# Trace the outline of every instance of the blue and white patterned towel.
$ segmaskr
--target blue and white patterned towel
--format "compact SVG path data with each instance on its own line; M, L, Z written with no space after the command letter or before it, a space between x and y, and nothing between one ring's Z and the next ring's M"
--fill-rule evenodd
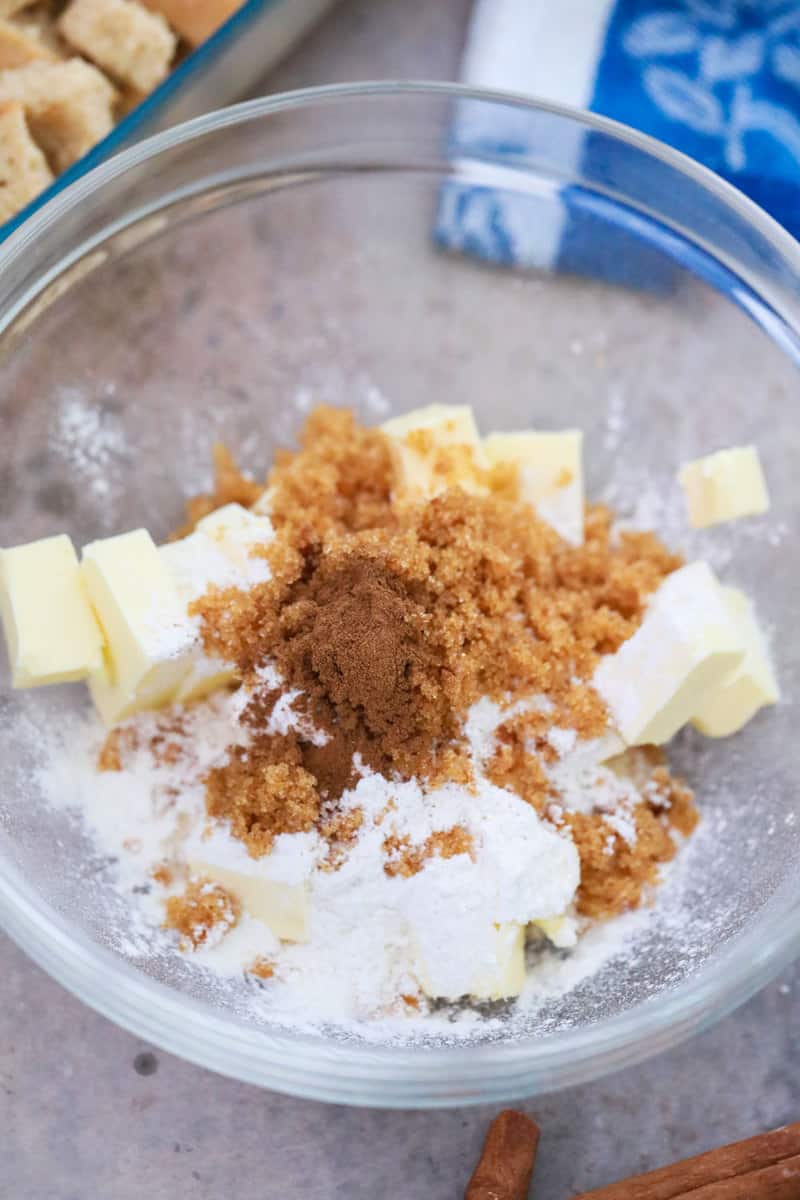
M795 235L800 237L800 0L476 0L462 71L463 82L512 91L591 110L633 126L696 158L746 193ZM570 245L570 218L531 220L531 200L494 189L454 183L445 188L436 233L442 244L500 262L619 276L618 281L658 286L665 264L654 259L648 266L608 253L603 264L587 261L587 247ZM484 117L472 121L468 105L455 126L454 152L462 154L511 145L524 150L525 125L515 121L511 107L489 128ZM575 156L587 153L586 139L575 138Z

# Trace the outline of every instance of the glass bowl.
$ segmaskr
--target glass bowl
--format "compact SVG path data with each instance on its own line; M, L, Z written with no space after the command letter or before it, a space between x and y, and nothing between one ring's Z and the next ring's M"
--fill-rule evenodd
M66 530L77 542L144 524L159 538L179 519L183 497L205 487L211 443L222 436L248 467L263 472L275 446L291 440L311 404L350 404L368 421L434 401L470 403L484 429L579 426L585 430L589 495L610 500L630 521L656 525L691 554L703 555L752 594L772 633L785 700L728 742L681 736L673 758L697 790L705 821L670 875L636 949L524 1019L479 1025L472 1039L382 1042L339 1029L288 1028L244 1021L233 1002L180 960L149 954L128 933L125 914L76 822L45 807L35 779L43 731L86 704L80 687L14 694L0 671L0 921L32 958L83 1000L148 1041L217 1071L286 1092L330 1101L391 1106L437 1106L506 1100L587 1080L674 1044L738 1005L780 969L800 948L800 820L796 820L799 767L794 722L800 652L793 597L799 567L797 365L800 349L800 250L790 238L743 197L682 156L612 122L547 105L443 85L372 85L314 90L257 101L204 117L135 147L82 178L31 218L0 249L0 545ZM681 461L718 447L752 441L760 447L774 502L769 517L689 535L674 474Z

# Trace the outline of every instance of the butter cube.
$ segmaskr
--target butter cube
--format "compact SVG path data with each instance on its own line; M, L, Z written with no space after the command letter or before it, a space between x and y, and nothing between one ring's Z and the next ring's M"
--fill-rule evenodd
M705 694L719 685L729 672L741 662L746 648L740 628L732 619L713 571L705 562L695 562L668 575L651 599L640 628L614 654L603 658L594 675L594 686L607 704L614 724L628 745L663 744L694 716Z
M240 573L219 585L248 587L268 579L270 574L266 560L253 552L257 547L269 544L274 538L274 529L268 516L249 510L238 504L232 503L213 512L198 522L196 531L202 533L213 542Z
M140 710L158 707L173 700L180 684L189 669L189 657L194 638L176 587L149 534L144 529L92 543L84 548L81 570L88 595L106 637L107 651L104 667L90 676L90 690L95 704L106 723L112 724Z
M272 510L273 496L273 488L269 487L264 490L251 507L251 512L264 516L269 516Z
M578 937L577 921L573 917L563 916L533 921L531 924L542 932L555 947L565 949L574 947L577 943Z
M20 688L80 680L101 667L103 659L103 635L92 610L82 583L77 555L67 535L59 535L0 551L0 613L7 643L14 687Z
M765 479L756 446L733 447L685 464L679 472L679 479L685 493L690 524L695 528L701 528L749 515L761 514L767 511L770 505Z
M712 737L724 737L739 731L762 706L775 704L779 698L779 690L764 636L757 622L753 607L747 596L736 588L724 587L722 591L725 604L741 635L745 648L744 656L740 663L726 674L722 681L703 695L692 719L692 724L703 733Z
M487 490L484 475L486 463L473 413L470 407L434 404L386 421L381 428L390 440L395 468L395 498L405 502L416 502L432 498L451 487L459 487L468 492L481 493Z
M184 704L201 699L234 682L238 676L234 666L217 657L207 655L200 639L199 620L188 616L188 606L203 595L212 584L220 582L223 587L231 571L230 561L219 547L210 543L203 533L195 531L185 538L159 547L159 554L175 583L184 612L195 633L195 643L191 649L189 669L179 685L175 697L175 703Z
M424 960L417 951L417 973L422 990L431 998L456 1000L465 995L484 1000L496 1000L509 998L519 995L524 985L526 976L525 959L525 926L514 922L489 925L479 940L479 955L475 954L476 946L470 946L470 960L475 964L471 973L454 984L448 971L441 971L437 962Z
M253 917L262 922L280 939L293 942L305 942L309 940L310 917L310 891L307 882L291 883L264 877L255 870L251 872L221 866L198 859L194 859L188 864L192 873L218 883L238 898L246 911Z
M574 429L558 432L491 433L484 441L485 452L490 465L512 465L518 468L521 496L545 522L572 545L582 545L584 533L584 491L582 457L582 433Z

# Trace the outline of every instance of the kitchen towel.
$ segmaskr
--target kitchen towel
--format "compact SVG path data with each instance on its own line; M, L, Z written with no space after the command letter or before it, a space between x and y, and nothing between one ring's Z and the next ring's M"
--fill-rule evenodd
M462 68L462 82L523 94L592 111L636 127L697 159L747 194L795 235L800 237L800 0L476 0ZM642 242L631 256L623 228L616 248L606 236L600 262L591 237L574 236L582 222L570 218L569 202L535 206L535 200L502 189L454 182L444 188L436 233L441 244L501 263L602 275L623 283L660 287L669 273L663 256L648 258ZM525 152L526 122L511 107L487 114L466 103L455 120L452 137L453 158L509 147ZM571 155L575 167L591 150L591 134L579 133L558 156Z

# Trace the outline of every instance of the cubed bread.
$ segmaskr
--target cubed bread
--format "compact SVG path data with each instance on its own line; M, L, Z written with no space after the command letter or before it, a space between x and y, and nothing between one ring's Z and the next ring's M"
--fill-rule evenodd
M0 18L0 70L11 69L37 61L57 61L57 56L33 30L12 21Z
M57 171L64 170L84 154L110 131L113 125L113 106L117 93L103 74L83 59L74 58L64 62L37 62L12 70L0 71L0 100L18 100L23 106L32 136L44 152L52 168Z
M198 46L214 33L242 4L244 0L143 0L148 8L161 14L173 28L192 46Z
M69 44L119 81L143 93L150 91L167 76L177 43L176 39L163 17L144 8L133 0L72 0L59 20L59 31Z
M12 21L14 27L21 30L39 41L51 54L52 58L61 60L70 57L70 52L57 30L56 18L45 3L40 3L18 14Z
M5 222L39 194L52 180L52 175L44 155L33 139L27 126L23 105L17 101L0 101L0 222Z

